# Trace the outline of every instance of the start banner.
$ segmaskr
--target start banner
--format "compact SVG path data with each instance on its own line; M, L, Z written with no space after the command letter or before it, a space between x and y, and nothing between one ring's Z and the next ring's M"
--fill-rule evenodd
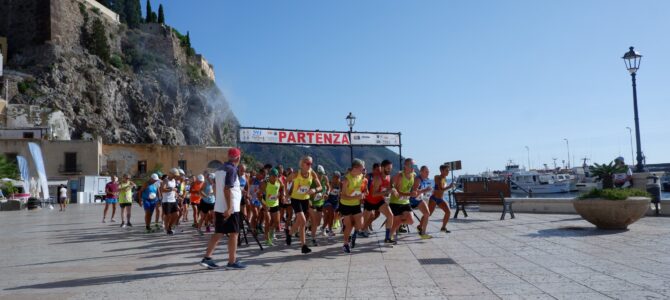
M350 141L349 132L337 132L315 131L275 129L240 128L239 133L239 141L243 143L255 143L309 145L329 145L333 146L344 145L388 146L400 146L400 133L374 133L352 132Z

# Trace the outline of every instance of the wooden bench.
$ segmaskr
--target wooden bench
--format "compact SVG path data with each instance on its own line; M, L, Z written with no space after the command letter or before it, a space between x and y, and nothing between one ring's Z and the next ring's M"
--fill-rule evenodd
M463 193L454 193L456 205L456 211L453 218L457 219L460 211L462 211L465 217L469 217L464 207L467 205L474 204L503 205L502 214L500 220L504 220L508 211L513 220L515 217L512 207L512 203L505 200L504 193L502 192L465 192Z

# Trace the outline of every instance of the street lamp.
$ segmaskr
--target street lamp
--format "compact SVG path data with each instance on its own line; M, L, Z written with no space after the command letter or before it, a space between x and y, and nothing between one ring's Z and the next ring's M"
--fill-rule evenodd
M350 155L350 159L353 164L353 153L352 136L353 126L355 125L356 117L350 112L346 118L348 126L349 126L349 139Z
M631 164L635 161L633 147L632 129L630 127L626 127L627 130L628 128L630 140L631 158Z
M567 163L567 167L565 168L569 169L570 167L570 153L569 142L567 138L564 138L565 143L566 142L568 158Z
M633 91L634 109L634 116L636 136L637 148L637 163L635 167L635 172L644 172L643 160L642 155L640 136L639 122L638 113L637 98L636 85L636 73L639 68L642 55L635 51L634 47L630 47L628 52L626 52L622 58L624 60L627 70L631 73Z
M528 170L530 171L532 169L530 163L530 151L528 146L525 146L526 150L527 150L528 160Z

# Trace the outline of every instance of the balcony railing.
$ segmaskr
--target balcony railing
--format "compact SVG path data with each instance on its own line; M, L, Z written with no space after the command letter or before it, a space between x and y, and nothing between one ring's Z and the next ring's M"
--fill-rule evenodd
M59 165L59 173L66 175L77 175L82 174L82 166L79 164L75 165L77 166L69 165Z

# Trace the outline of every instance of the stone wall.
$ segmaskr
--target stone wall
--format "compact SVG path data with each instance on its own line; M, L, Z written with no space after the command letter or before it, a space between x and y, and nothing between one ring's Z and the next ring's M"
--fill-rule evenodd
M52 0L0 0L0 36L8 37L8 59L11 59L13 55L19 54L25 49L40 45L51 39L51 20L50 16L51 4ZM54 0L57 1L71 1L69 0Z

